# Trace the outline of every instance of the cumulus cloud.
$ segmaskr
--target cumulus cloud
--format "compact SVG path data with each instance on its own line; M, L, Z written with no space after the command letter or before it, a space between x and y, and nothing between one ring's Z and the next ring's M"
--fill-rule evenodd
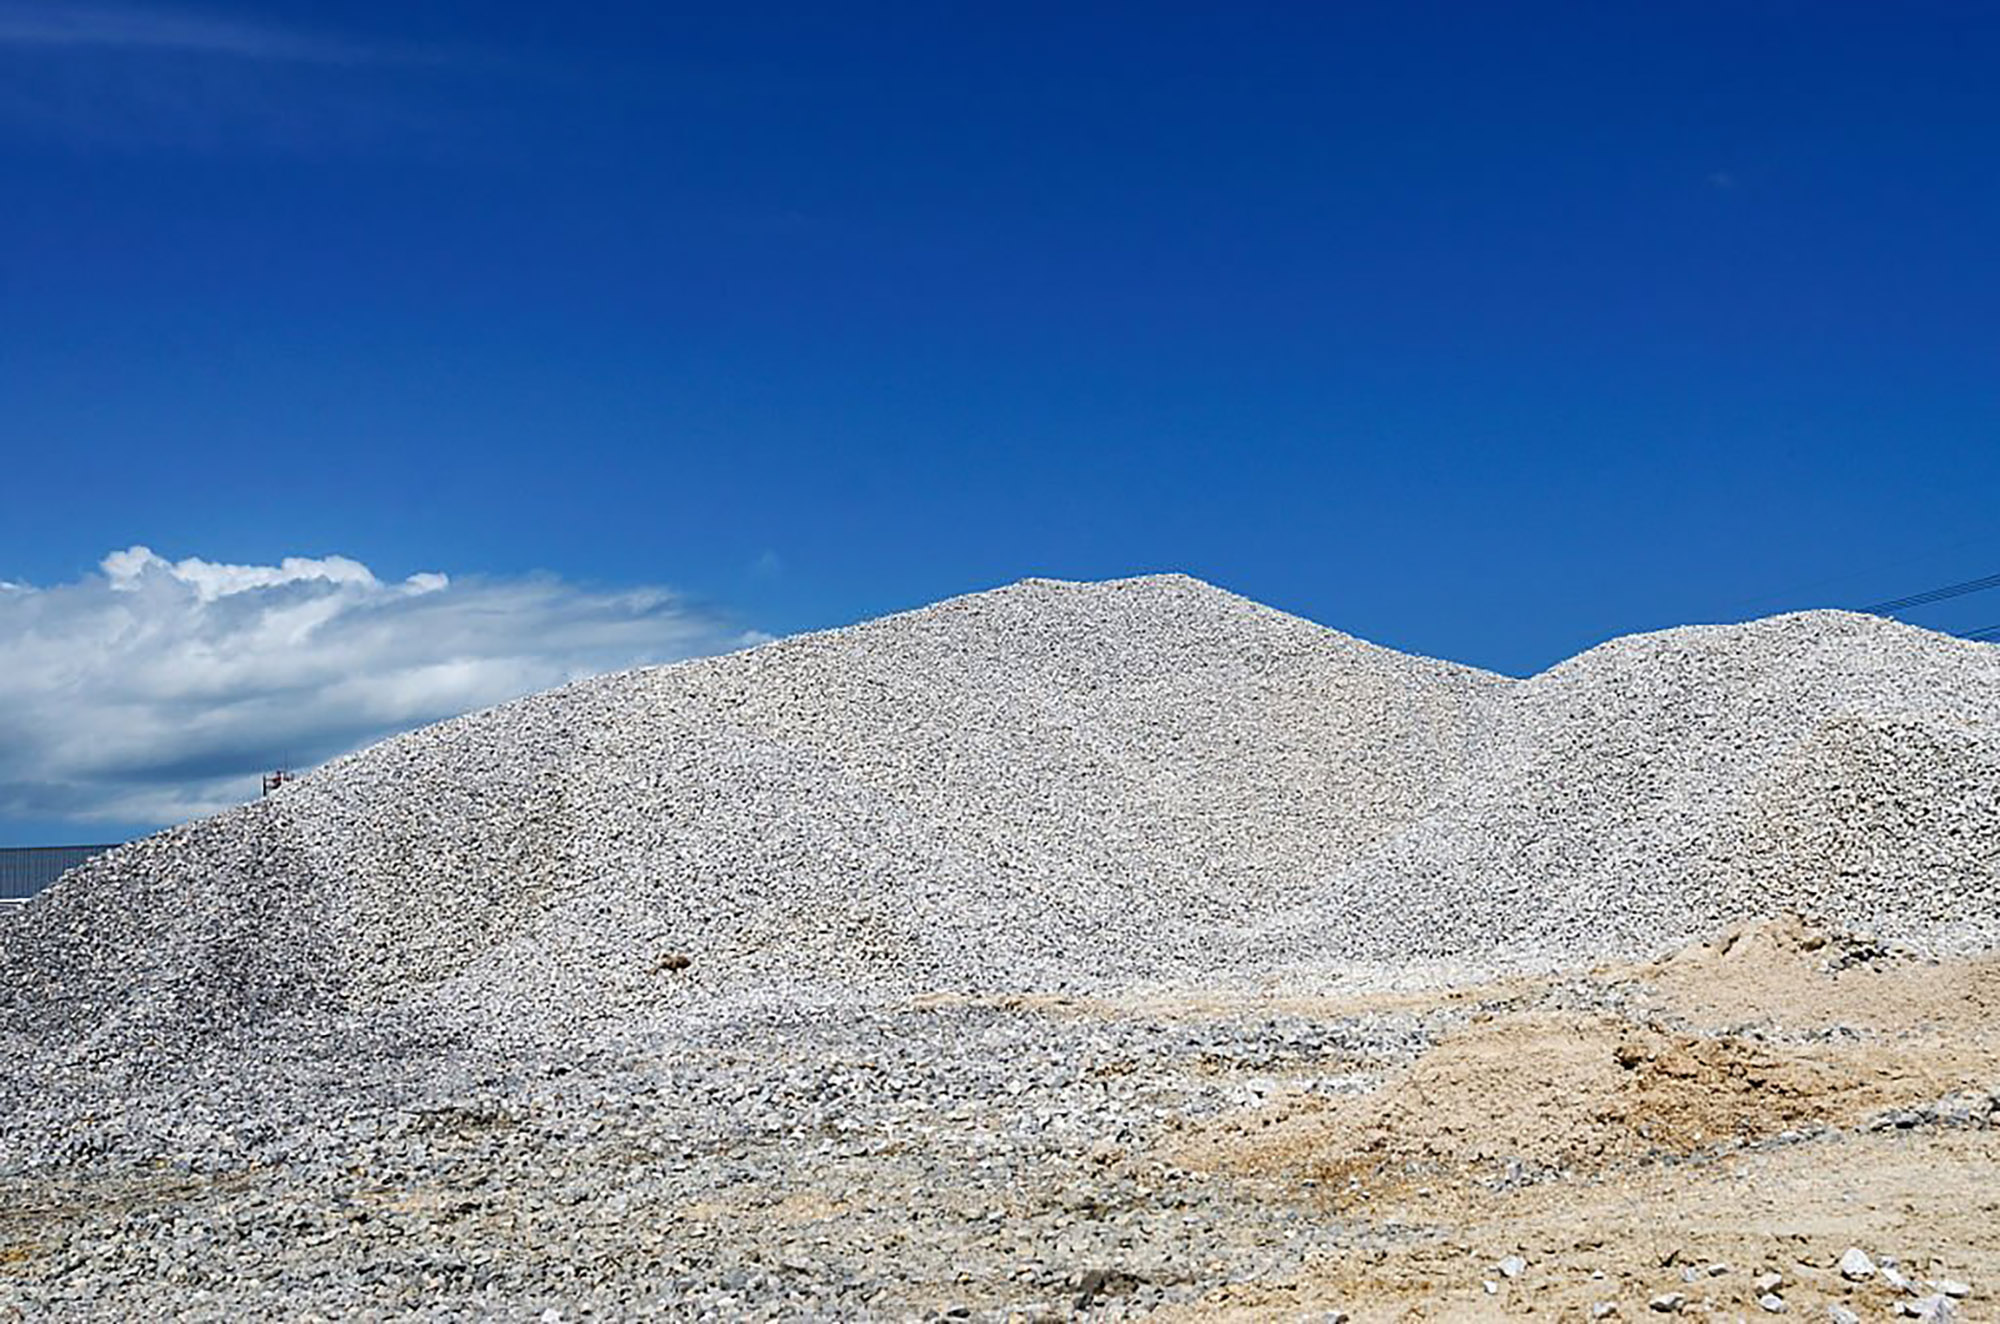
M274 565L229 565L193 558L171 561L137 545L104 557L98 574L49 588L0 580L0 817L167 823L217 810L257 794L260 774L276 766L308 766L393 732L601 671L722 651L759 639L664 588L594 590L555 577L459 578L429 572L387 583L350 557L288 557Z

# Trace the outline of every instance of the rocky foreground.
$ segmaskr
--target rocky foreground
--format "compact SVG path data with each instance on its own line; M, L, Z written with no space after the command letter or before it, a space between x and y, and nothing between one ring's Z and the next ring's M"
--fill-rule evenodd
M1741 1317L1993 1319L2000 1271L2000 961L1929 961L1776 921L1661 961L1411 995L921 998L864 1012L743 1016L681 1036L639 1036L574 1059L539 1058L391 1108L360 1079L329 1128L273 1138L253 1153L14 1173L0 1185L0 1309L35 1318L515 1319L825 1317L1031 1319L1166 1317L1411 1319Z

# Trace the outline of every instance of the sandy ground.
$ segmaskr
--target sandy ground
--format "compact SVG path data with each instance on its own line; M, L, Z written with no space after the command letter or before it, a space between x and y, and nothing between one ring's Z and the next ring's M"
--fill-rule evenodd
M1291 1095L1188 1131L1170 1146L1173 1162L1240 1180L1246 1198L1279 1198L1311 1182L1329 1213L1357 1221L1351 1245L1324 1255L1293 1281L1224 1287L1182 1314L1247 1319L1346 1311L1356 1320L1622 1317L1686 1315L1761 1319L1767 1293L1788 1313L1823 1319L1837 1301L1866 1319L1895 1317L1947 1279L1976 1289L1953 1303L1957 1319L2000 1320L2000 1139L1991 1111L2000 1073L2000 961L1934 963L1836 941L1788 919L1764 922L1650 965L1593 972L1590 982L1609 994L1568 1013L1546 980L1441 994L1480 1007L1464 1027L1371 1093L1340 1100ZM1852 1282L1836 1266L1850 1245L1895 1269ZM1514 1277L1497 1267L1510 1255L1525 1262ZM1890 1285L1899 1272L1916 1291Z

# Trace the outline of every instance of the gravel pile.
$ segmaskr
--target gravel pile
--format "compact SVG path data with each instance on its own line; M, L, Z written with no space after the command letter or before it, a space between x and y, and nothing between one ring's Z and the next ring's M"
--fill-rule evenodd
M1503 701L1487 705L1462 780L1447 804L1348 867L1331 869L1312 897L1257 926L1266 948L1306 967L1344 958L1412 971L1425 964L1533 967L1658 951L1741 919L1790 910L1935 952L1977 951L2000 938L2000 649L1849 612L1815 611L1726 626L1690 627L1614 640L1505 690Z
M1181 577L1089 586L1039 581L723 658L598 678L402 736L322 768L265 801L106 855L29 908L0 949L0 993L14 1023L57 1037L132 1034L168 1047L311 1007L359 1011L415 1001L508 1031L693 1001L843 997L935 988L1019 988L1185 979L1213 965L1215 931L1290 895L1434 811L1455 781L1500 678L1375 647Z
M1093 584L1037 581L721 658L600 677L399 737L324 767L265 801L110 852L71 875L0 932L0 1156L143 1148L154 1124L95 1120L87 1141L70 1124L86 1099L159 1090L175 1126L231 1089L234 1053L256 1061L255 1107L276 1118L324 1112L330 1072L421 1095L459 1052L553 1052L628 1025L958 991L1159 989L1473 972L1662 950L1742 916L1789 907L1931 948L1982 946L2000 929L2000 650L1853 614L1822 612L1619 639L1526 681L1394 653L1175 575Z
M1788 908L1934 951L1992 946L2000 921L2000 651L1849 613L1814 613L1617 640L1526 681L1390 652L1177 576L1083 585L1038 581L717 659L601 677L402 736L331 764L260 802L99 856L0 928L0 1319L101 1317L758 1318L1132 1315L1296 1267L1349 1230L1302 1193L1267 1203L1159 1163L1175 1130L1286 1089L1309 1097L1369 1089L1479 1008L1314 1014L1311 993L1664 951L1744 916ZM1625 994L1585 982L1576 996L1611 1011Z

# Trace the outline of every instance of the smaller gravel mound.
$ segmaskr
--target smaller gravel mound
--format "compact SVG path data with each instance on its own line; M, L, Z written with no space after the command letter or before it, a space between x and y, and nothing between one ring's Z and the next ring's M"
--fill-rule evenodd
M1729 626L1691 627L1616 640L1511 687L1479 734L1456 798L1366 858L1331 874L1310 899L1252 927L1253 940L1305 967L1338 958L1410 969L1426 964L1475 971L1652 954L1751 916L1790 909L1937 950L1974 950L2000 938L2000 649L1851 612L1809 612Z

